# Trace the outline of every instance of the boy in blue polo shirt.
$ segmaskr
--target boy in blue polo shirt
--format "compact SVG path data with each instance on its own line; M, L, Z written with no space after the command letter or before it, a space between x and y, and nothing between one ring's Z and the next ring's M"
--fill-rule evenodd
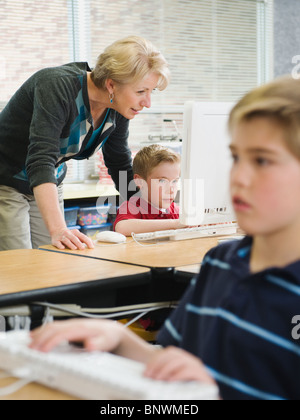
M217 381L222 399L300 399L300 341L295 331L299 330L294 323L300 313L300 93L300 82L291 78L283 78L255 90L247 95L235 106L230 115L229 125L232 141L230 146L233 158L231 177L231 194L239 225L248 234L243 240L222 244L206 254L199 276L192 283L178 307L166 322L158 337L158 342L167 348L162 350L152 347L116 323L93 321L71 321L64 323L55 323L46 328L34 332L32 346L46 352L63 339L84 340L87 348L115 352L120 355L147 363L145 376L169 381L182 380Z

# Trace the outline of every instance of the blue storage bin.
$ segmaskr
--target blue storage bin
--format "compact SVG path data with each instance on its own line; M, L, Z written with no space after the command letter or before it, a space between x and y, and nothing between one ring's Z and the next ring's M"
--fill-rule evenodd
M73 227L77 225L77 219L78 215L79 207L71 207L69 208L65 208L64 211L64 216L66 223L67 227Z
M110 231L112 228L112 224L110 223L106 223L108 224L104 224L93 226L93 225L81 227L81 232L87 236L94 240L96 239L96 235L100 232L105 231Z
M77 225L69 227L69 230L76 230L81 231L81 226Z
M77 218L78 220L78 224L85 227L88 226L98 226L103 224L107 224L107 222L109 211L111 207L111 205L102 205L104 206L84 207L83 207L79 209Z

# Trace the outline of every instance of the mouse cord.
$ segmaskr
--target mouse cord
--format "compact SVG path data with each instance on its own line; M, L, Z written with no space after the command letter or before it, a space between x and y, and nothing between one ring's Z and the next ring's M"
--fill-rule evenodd
M34 379L33 379L23 378L25 379L20 379L13 383L13 384L3 387L0 388L0 397L2 397L7 396L16 392L24 387L34 381ZM1 376L1 379L11 378L13 376L9 375L4 375L6 376Z

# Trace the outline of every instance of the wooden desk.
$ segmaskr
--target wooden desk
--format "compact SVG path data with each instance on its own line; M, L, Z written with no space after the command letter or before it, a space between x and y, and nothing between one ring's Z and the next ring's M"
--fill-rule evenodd
M190 265L178 267L175 268L178 273L183 273L188 274L195 275L199 274L201 266L201 264L193 264L195 265Z
M79 400L74 397L56 390L49 388L37 383L30 383L19 390L7 396L0 397L0 400ZM12 385L20 379L14 378L3 378L2 375L6 375L4 371L0 371L0 388Z
M87 249L82 251L76 251L68 250L60 251L56 248L52 246L41 247L42 249L93 258L117 262L128 263L140 266L152 268L174 268L178 266L184 266L198 264L202 262L205 255L210 249L218 245L219 238L215 237L213 238L204 238L181 241L171 241L161 242L154 245L144 244L144 246L138 244L131 238L127 238L127 243L119 245L112 245L100 243L95 245L95 249L91 250Z
M0 306L11 305L49 298L57 301L58 295L63 299L68 299L63 303L73 302L71 294L83 295L85 291L88 295L93 289L98 291L97 300L100 304L103 291L130 287L136 284L143 285L150 283L150 270L145 268L93 259L81 258L77 256L54 253L37 250L0 251Z

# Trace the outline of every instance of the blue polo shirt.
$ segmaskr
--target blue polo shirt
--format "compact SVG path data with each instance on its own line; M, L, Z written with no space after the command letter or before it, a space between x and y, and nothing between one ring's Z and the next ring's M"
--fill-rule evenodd
M271 268L258 273L252 274L249 267L252 239L247 237L242 240L223 244L212 250L206 255L199 276L194 279L178 307L167 321L158 336L158 342L164 346L172 345L187 350L201 359L217 382L220 388L221 397L226 400L251 399L300 399L300 340L293 339L292 332L294 326L291 319L300 314L300 260L284 268Z

